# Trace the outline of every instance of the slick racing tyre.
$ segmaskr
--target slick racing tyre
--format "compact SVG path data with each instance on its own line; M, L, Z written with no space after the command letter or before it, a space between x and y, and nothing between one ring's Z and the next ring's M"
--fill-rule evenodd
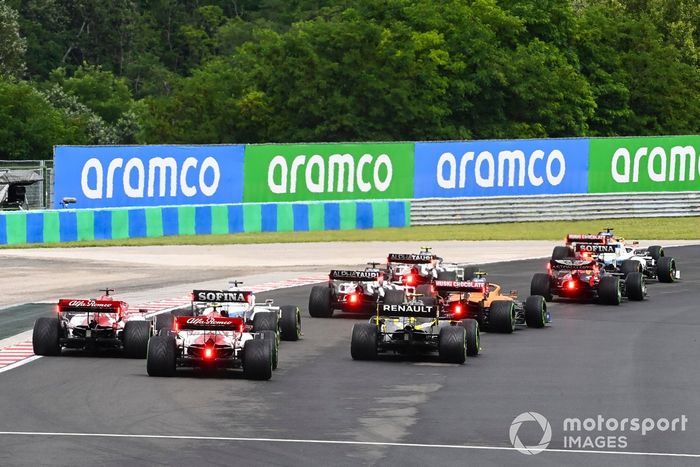
M568 246L555 246L552 253L551 259L554 260L571 259L575 258L575 254L573 249Z
M488 331L502 333L512 333L515 329L515 310L514 303L510 300L496 300L491 303L489 314L489 322Z
M176 371L176 342L174 336L168 335L154 336L149 339L147 349L147 372L149 376L170 377L175 375Z
M147 349L151 327L149 321L130 321L125 324L123 331L122 340L124 351L124 355L128 358L146 358L147 354Z
M625 281L625 288L626 294L629 300L634 301L641 301L645 299L646 295L646 286L644 278L641 272L631 272L626 276Z
M277 335L275 332L267 330L262 332L263 336L263 341L269 346L272 359L272 364L273 370L276 370L278 366L278 361L279 343Z
M675 281L676 277L676 268L675 259L672 257L661 256L658 261L657 266L657 271L658 281L666 283L671 283Z
M531 281L530 294L531 296L538 295L542 296L547 301L552 301L551 286L550 278L549 274L543 273L536 273L533 277Z
M163 332L166 333L169 331L173 330L174 316L170 313L162 313L155 316L155 330L156 334Z
M660 258L664 256L664 252L663 247L662 247L658 245L653 245L648 248L649 257L650 255L654 260L658 262Z
M60 334L60 325L57 318L42 317L37 319L34 325L32 337L33 352L37 355L46 356L53 356L60 355L61 351L61 347L59 342Z
M330 318L334 312L331 308L331 289L327 286L313 286L311 292L309 299L309 313L311 317L320 318Z
M466 332L467 356L475 356L479 354L480 350L480 334L479 325L477 321L473 319L466 319L461 322Z
M281 339L287 341L297 341L301 336L301 314L299 309L297 306L281 305L280 334Z
M383 303L386 305L399 305L405 302L405 290L395 290L389 289L385 290L385 294Z
M628 260L623 262L620 268L620 272L622 273L624 277L631 273L638 272L642 272L642 266L640 262L633 260Z
M618 278L614 276L603 276L600 281L598 288L598 296L601 303L608 305L619 305L621 302L621 291L620 282Z
M355 360L373 360L377 358L378 348L378 333L377 326L369 323L358 323L353 325L351 340L351 357Z
M273 365L271 350L269 344L262 339L254 339L246 341L244 349L243 370L244 375L247 379L258 380L268 380L272 377Z
M461 326L445 326L440 329L438 340L438 351L440 359L445 362L451 363L462 364L465 362L467 354L467 348L466 329Z
M256 312L253 318L253 332L260 332L268 330L278 333L278 315L274 312L260 311Z
M539 295L533 295L528 297L524 305L525 320L528 327L537 328L543 328L546 324L546 320L547 306L544 297Z

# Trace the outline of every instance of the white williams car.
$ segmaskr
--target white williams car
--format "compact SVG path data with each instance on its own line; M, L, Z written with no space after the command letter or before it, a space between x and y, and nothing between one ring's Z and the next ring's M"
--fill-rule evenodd
M571 234L567 236L566 246L555 247L552 256L552 260L571 259L577 257L585 259L595 259L603 266L604 270L610 273L619 273L624 277L633 272L639 272L647 279L656 279L660 281L669 283L680 279L680 272L673 257L666 256L663 247L657 245L646 248L639 247L637 242L628 245L623 238L614 236L612 229L608 229L596 235L580 234Z

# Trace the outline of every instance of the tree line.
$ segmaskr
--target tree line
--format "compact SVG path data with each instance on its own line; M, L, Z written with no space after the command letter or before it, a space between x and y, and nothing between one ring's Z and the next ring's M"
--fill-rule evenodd
M0 0L0 159L47 159L56 144L256 143L271 142L452 140L475 139L677 134L695 134L700 128L700 3L695 0L119 0Z

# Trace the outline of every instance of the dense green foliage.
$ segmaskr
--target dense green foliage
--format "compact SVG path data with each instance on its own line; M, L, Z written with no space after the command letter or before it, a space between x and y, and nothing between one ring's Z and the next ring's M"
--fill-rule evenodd
M700 125L700 4L695 0L113 0L0 0L0 158L49 158L53 144L163 143L236 143L318 141L417 140L676 134L698 133Z

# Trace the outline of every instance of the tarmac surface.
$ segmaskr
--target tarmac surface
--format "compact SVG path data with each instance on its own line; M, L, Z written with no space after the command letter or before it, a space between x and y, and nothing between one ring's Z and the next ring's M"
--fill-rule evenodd
M700 461L700 379L698 334L700 319L697 296L700 288L700 246L667 248L678 260L683 280L673 284L650 283L648 300L612 307L589 303L555 303L550 306L554 321L550 328L517 330L513 335L482 334L482 354L461 365L442 364L434 356L416 359L389 356L373 362L354 362L349 355L351 326L365 318L340 314L331 319L312 319L306 311L310 286L258 294L258 300L271 297L279 304L299 304L304 311L302 341L281 343L279 368L268 382L246 381L237 373L181 372L177 378L153 378L146 376L145 361L71 352L60 357L44 357L0 375L0 466L81 465L382 465L577 466L698 465ZM552 437L546 452L527 456L514 450L508 435L514 418L523 412L538 412L550 422ZM544 269L543 259L489 264L489 279L527 297L531 275ZM605 421L636 417L654 419L687 419L674 430L642 432L605 429ZM600 415L604 421L602 431L564 431L565 418L596 419ZM11 324L18 331L35 319L10 309L0 311L0 330ZM524 445L537 445L544 432L535 422L525 422L516 434ZM587 437L599 445L584 446ZM444 248L435 251L453 259ZM34 313L47 312L39 304Z

